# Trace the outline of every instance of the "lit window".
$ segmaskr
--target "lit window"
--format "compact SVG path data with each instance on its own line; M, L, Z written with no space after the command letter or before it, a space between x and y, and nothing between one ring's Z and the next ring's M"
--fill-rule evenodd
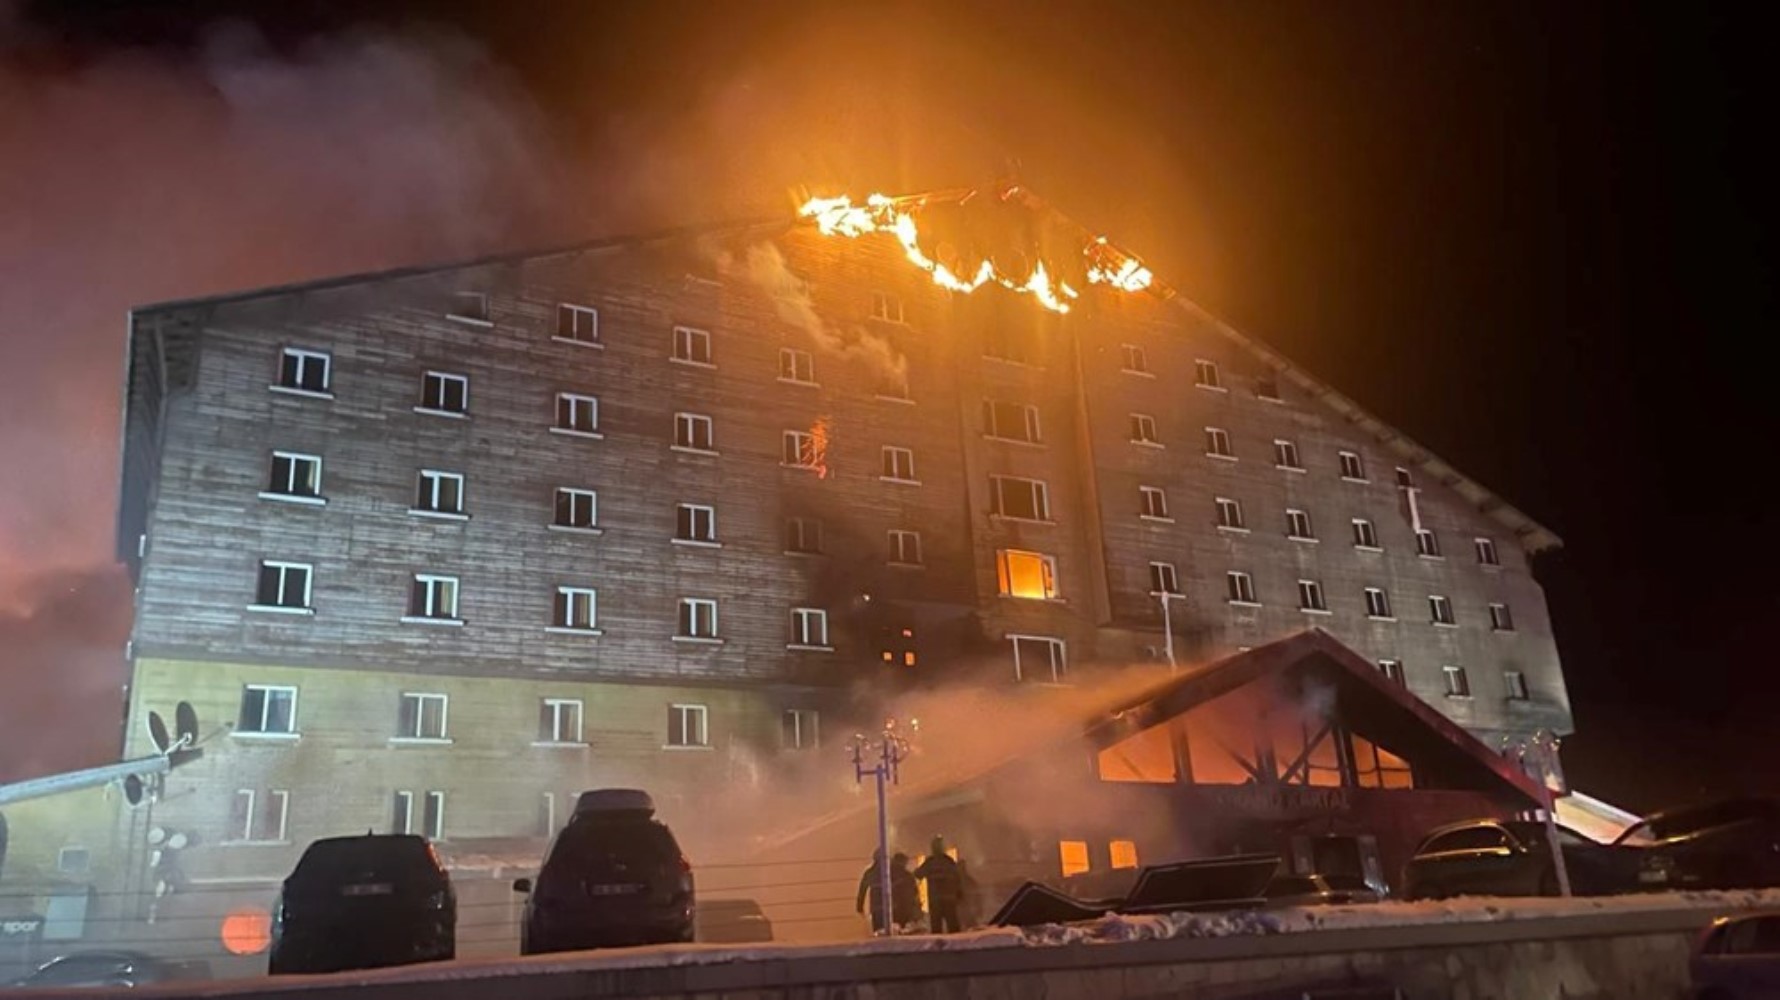
M1038 444L1041 439L1038 408L1032 405L985 400L983 404L983 418L986 437Z
M674 352L671 360L681 363L708 366L712 366L712 342L710 334L707 330L677 325L674 329Z
M1196 382L1197 386L1210 389L1220 390L1224 388L1221 381L1221 377L1216 362L1200 359L1195 361Z
M540 703L540 722L538 740L545 743L578 744L583 743L583 702L579 699L543 698Z
M689 504L679 504L677 510L676 539L683 541L714 544L716 540L715 531L715 510L712 506Z
M1500 603L1493 603L1488 606L1492 630L1505 632L1514 631L1513 619L1508 605Z
M718 620L717 615L717 603L714 599L692 598L681 598L679 610L678 636L682 638L703 639L717 639Z
M1377 619L1388 619L1393 618L1388 593L1380 588L1369 587L1364 589L1365 598L1368 616Z
M313 569L309 564L266 560L260 563L254 608L259 609L279 609L293 611L312 611L311 596Z
M897 296L879 291L872 294L871 316L875 319L898 324L905 322L905 314L902 300Z
M414 511L420 513L458 515L464 514L464 477L460 474L422 469L418 475L416 501Z
M1061 874L1066 878L1089 871L1090 865L1088 846L1086 842L1066 840L1059 843Z
M815 438L812 434L803 431L787 430L782 433L782 464L789 467L808 469L817 469L820 458Z
M798 554L820 554L824 551L823 524L821 520L813 517L794 516L786 518L786 528L785 551Z
M555 491L554 510L552 527L562 529L576 529L587 531L597 528L597 492L592 490L560 487Z
M456 415L461 415L467 412L468 377L460 374L429 371L423 375L422 398L417 410L430 413Z
M1255 393L1258 398L1273 402L1278 402L1282 400L1278 378L1275 373L1270 372L1255 375Z
M1143 518L1155 520L1169 520L1167 501L1165 492L1161 487L1145 486L1140 486L1140 514Z
M447 738L448 710L448 696L441 693L411 693L403 693L400 701L396 737L403 739L443 740Z
M1349 451L1342 451L1338 453L1341 477L1346 480L1365 482L1366 478L1363 461L1359 454Z
M561 392L556 397L555 429L563 432L587 435L597 435L599 430L599 413L597 397Z
M325 353L287 346L282 352L275 388L300 393L326 395L331 393L331 356Z
M1300 609L1306 611L1327 611L1323 590L1320 582L1309 580L1299 580L1297 585L1300 602Z
M1138 374L1150 374L1145 350L1141 346L1130 344L1122 344L1121 348L1122 356L1122 370L1127 373Z
M713 420L709 416L682 412L675 415L675 447L682 450L705 452L714 452Z
M1238 571L1228 571L1227 576L1227 600L1232 604L1252 605L1257 604L1256 594L1252 578L1249 573Z
M708 747L708 711L705 705L673 704L669 706L667 745L671 747Z
M262 794L253 789L239 789L236 794L230 820L229 835L224 839L228 842L245 843L280 843L285 841L287 833L289 790L269 789Z
M1315 539L1309 514L1305 511L1296 509L1287 509L1286 513L1287 527L1287 534L1291 539L1309 541Z
M453 294L447 309L448 318L486 324L491 320L489 296L482 292L458 292Z
M1474 546L1477 560L1479 564L1487 566L1499 566L1500 562L1496 546L1492 539L1483 537L1474 539Z
M277 498L300 499L320 499L321 460L319 456L280 451L274 451L272 455L270 477L266 494Z
M821 609L801 607L790 609L790 646L828 649L828 627L826 611Z
M1049 521L1051 517L1048 501L1048 485L1042 481L1002 476L991 476L993 506L992 513L1001 517L1037 521Z
M1167 562L1149 562L1150 593L1154 594L1181 594L1175 565Z
M1419 556L1438 559L1441 555L1440 547L1437 536L1431 529L1420 529L1415 532L1417 552Z
M1129 415L1130 437L1132 442L1145 445L1159 445L1156 423L1152 415L1134 413Z
M917 663L915 631L911 626L883 628L884 646L881 650L881 660L887 664L899 664L905 667L914 667Z
M1446 665L1442 668L1445 679L1447 697L1456 698L1467 698L1471 696L1467 673L1464 668L1452 665Z
M1353 543L1356 548L1369 549L1379 549L1378 540L1374 524L1369 519L1359 518L1352 519Z
M1440 625L1454 625L1455 621L1451 603L1447 597L1438 595L1431 595L1428 599L1432 623Z
M553 628L597 633L597 591L593 588L574 586L558 586L556 590L553 619Z
M813 372L813 357L809 352L787 347L779 351L779 378L783 381L811 385L815 384Z
M423 574L416 574L413 579L408 617L412 619L457 622L459 618L458 614L459 582L457 577Z
M1381 673L1390 681L1402 687L1407 687L1406 677L1401 662L1394 659L1383 659L1378 662Z
M244 686L238 721L235 730L236 734L289 735L296 733L296 707L297 688L293 686L251 685Z
M895 565L910 566L919 566L923 564L921 537L918 532L899 529L893 529L888 532L890 551L890 562Z
M785 749L801 750L818 748L819 744L819 717L817 711L804 709L787 709L781 715L781 746Z
M1296 471L1303 471L1299 456L1298 449L1294 442L1277 438L1274 442L1275 461L1276 467Z
M1058 596L1055 561L1053 557L1037 553L1015 550L998 550L997 563L1000 592L1003 596L1033 599L1053 599Z
M888 481L907 483L916 483L913 452L907 448L891 446L883 446L882 451L882 465L881 478Z
M1065 679L1067 671L1065 643L1060 639L1040 636L1010 635L1014 658L1015 677L1017 681L1045 683L1060 683Z
M1205 448L1207 455L1219 458L1234 458L1229 435L1223 428L1207 427L1205 431Z
M1524 674L1518 671L1505 671L1503 676L1508 700L1525 701L1529 700L1529 693Z
M1116 870L1135 869L1139 867L1137 847L1133 841L1127 840L1114 840L1109 843L1109 853L1111 868Z
M1233 499L1220 497L1215 500L1216 506L1218 527L1231 530L1246 531L1243 513L1240 502Z
M557 314L556 338L582 344L599 344L599 318L597 310L592 307L559 303Z

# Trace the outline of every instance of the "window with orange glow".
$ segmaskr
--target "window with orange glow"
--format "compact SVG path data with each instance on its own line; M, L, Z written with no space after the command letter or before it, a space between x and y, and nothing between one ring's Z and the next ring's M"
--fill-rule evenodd
M1036 553L1013 550L999 550L997 561L1000 592L1004 596L1032 599L1052 599L1057 597L1055 561L1052 557Z
M1101 781L1170 784L1178 779L1168 725L1159 725L1135 734L1116 744L1101 751L1098 756L1098 772Z
M1134 842L1129 840L1115 840L1108 844L1112 869L1134 869L1139 867L1137 848Z
M1064 840L1059 843L1060 864L1063 878L1089 871L1091 867L1087 842Z
M1244 706L1232 704L1225 698L1195 707L1180 718L1186 737L1191 780L1196 784L1221 785L1239 785L1251 783L1254 779L1236 755L1252 760L1254 754L1253 713L1243 711Z
M1365 788L1412 789L1415 785L1412 766L1406 760L1356 734L1351 734L1351 740L1355 759L1356 785Z

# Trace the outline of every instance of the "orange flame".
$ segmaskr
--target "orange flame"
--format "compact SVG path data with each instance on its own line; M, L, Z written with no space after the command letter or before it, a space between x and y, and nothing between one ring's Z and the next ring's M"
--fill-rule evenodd
M809 466L817 473L819 479L826 479L829 473L829 468L826 463L827 448L829 443L828 422L826 416L817 419L810 428Z
M858 206L847 196L809 199L799 210L800 217L812 219L822 235L855 238L870 233L887 233L897 240L909 261L929 274L937 285L966 295L991 282L1018 293L1032 295L1043 307L1064 315L1071 311L1070 301L1080 296L1067 282L1053 280L1042 259L1035 264L1032 273L1022 280L1001 272L986 258L969 277L963 277L929 256L921 249L913 205L875 192ZM1105 284L1124 292L1141 292L1150 286L1154 275L1135 258L1112 246L1103 236L1092 240L1082 251L1090 284Z

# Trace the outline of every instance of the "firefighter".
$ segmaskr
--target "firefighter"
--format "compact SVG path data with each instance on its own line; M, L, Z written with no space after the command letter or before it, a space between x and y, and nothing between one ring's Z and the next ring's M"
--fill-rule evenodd
M935 836L930 845L930 853L913 874L926 882L931 928L934 933L947 933L961 930L960 907L963 896L963 880L959 865L947 852L943 837Z

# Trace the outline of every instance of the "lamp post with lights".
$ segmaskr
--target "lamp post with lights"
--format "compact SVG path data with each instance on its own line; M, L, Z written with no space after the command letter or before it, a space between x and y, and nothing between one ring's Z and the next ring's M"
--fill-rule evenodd
M896 719L887 719L881 733L874 738L858 732L848 741L858 783L870 774L875 780L877 799L879 888L882 925L886 936L894 936L895 931L888 832L887 785L899 781L899 766L911 750L910 740L898 731ZM911 720L910 729L918 731L918 720Z

